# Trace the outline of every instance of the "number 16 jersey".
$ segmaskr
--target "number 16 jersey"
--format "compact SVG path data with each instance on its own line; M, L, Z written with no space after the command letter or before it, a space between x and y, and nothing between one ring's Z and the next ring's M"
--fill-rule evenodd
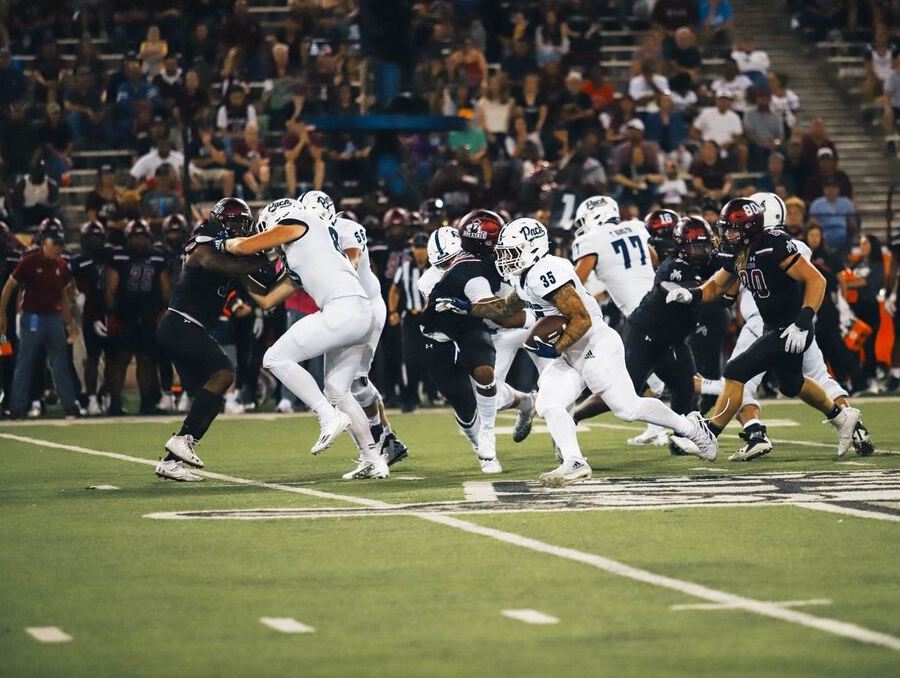
M649 233L640 220L629 220L618 224L610 223L593 226L589 231L576 239L572 247L572 258L575 262L588 255L596 255L595 275L606 287L612 300L626 317L630 316L654 285L654 272L648 249Z

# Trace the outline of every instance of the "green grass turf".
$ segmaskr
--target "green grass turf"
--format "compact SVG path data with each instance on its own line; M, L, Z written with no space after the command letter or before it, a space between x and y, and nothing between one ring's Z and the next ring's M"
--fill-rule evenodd
M670 605L705 602L677 592L652 587L580 564L406 516L253 521L168 521L144 519L145 513L204 509L349 507L345 502L214 480L185 485L158 481L148 466L0 439L4 463L0 472L0 676L259 676L463 676L892 675L900 664L898 652L741 611L671 611ZM654 572L760 600L832 599L833 605L798 609L900 637L897 523L775 506L747 508L694 508L660 511L495 514L460 516L465 520L610 558ZM317 459L306 452L317 431L311 418L218 421L199 450L211 472L399 503L460 500L464 481L484 480L469 449L445 411L396 418L395 425L413 452L388 481L347 483L336 479L353 465L347 438ZM723 437L719 463L670 458L661 448L626 448L627 430L593 428L579 436L598 476L647 476L774 471L897 469L900 456L848 457L866 467L834 463L832 448L781 444L772 455L749 465L723 461L738 441ZM149 421L138 424L0 425L0 431L155 460L173 424ZM546 434L536 434L519 447L501 440L504 479L530 480L554 465ZM834 435L817 414L797 405L765 404L764 416L799 421L800 427L770 429L773 438L833 443ZM864 405L865 419L879 448L900 450L900 404L886 401ZM262 617L293 617L317 629L312 635L282 635L257 622ZM555 626L532 626L500 616L501 609L533 608L561 619ZM75 638L70 644L39 644L23 631L28 626L59 626ZM84 489L100 483L122 488L111 492ZM620 425L607 415L596 423Z

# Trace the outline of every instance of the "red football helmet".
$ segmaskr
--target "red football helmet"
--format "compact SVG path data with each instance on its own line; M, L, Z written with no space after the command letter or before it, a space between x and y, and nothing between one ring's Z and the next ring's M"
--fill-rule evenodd
M161 229L164 234L175 233L186 234L188 230L186 221L183 215L177 213L173 213L164 219L161 225Z
M688 215L679 221L674 230L674 238L678 251L678 256L693 264L703 266L709 263L715 244L715 238L713 230L705 220L698 215Z
M645 218L644 222L650 236L650 243L661 258L668 256L675 248L674 231L680 219L679 215L671 209L660 209L651 211Z
M220 227L225 229L233 236L245 236L249 235L254 224L251 209L244 200L232 197L227 197L218 201L210 211L209 218Z
M727 202L721 210L716 224L719 229L725 244L730 250L736 250L749 245L756 240L763 234L765 225L765 212L763 207L755 201L745 198L736 198Z
M149 238L152 238L152 232L148 223L148 222L143 219L133 219L126 224L125 233L127 239L133 236L143 235Z
M483 209L476 209L463 216L459 221L458 228L461 237L463 250L481 256L492 255L501 229L504 224L503 218L494 211Z

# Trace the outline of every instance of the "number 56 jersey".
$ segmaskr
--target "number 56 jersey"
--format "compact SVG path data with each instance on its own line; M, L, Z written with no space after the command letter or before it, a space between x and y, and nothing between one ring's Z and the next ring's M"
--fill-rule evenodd
M636 309L645 295L653 288L654 272L648 249L649 233L640 220L629 220L617 224L611 223L596 225L575 240L572 247L572 259L576 262L585 256L596 255L595 274L604 285L613 301L627 318Z

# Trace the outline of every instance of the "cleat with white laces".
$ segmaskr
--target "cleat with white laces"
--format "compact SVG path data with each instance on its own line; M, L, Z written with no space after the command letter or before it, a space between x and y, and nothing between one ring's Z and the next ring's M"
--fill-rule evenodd
M852 444L854 449L859 456L870 456L875 452L875 448L870 438L869 433L862 421L861 416L854 429L853 433Z
M173 434L167 442L165 446L165 450L187 464L197 468L203 468L204 464L202 460L196 455L195 448L199 443L191 434L179 435Z
M852 444L854 432L859 421L861 414L858 409L852 407L842 408L838 415L826 421L837 430L838 438L837 457L843 457Z
M499 461L496 457L488 459L479 458L478 459L480 467L482 473L487 474L500 474L503 470Z
M642 433L637 436L633 437L627 439L627 444L634 446L665 446L669 444L669 435L665 428L654 424L647 424L647 428Z
M581 458L565 461L554 470L541 474L539 478L539 482L546 487L563 487L581 480L586 480L591 478L592 474L592 470L586 459Z
M338 410L335 417L331 420L322 425L319 438L309 451L314 455L318 455L332 445L339 435L349 427L351 423L349 416L342 411Z
M680 454L697 456L702 459L713 462L718 456L718 444L716 438L709 429L706 422L698 411L693 411L686 416L691 425L691 431L685 436L671 436L670 453L674 455Z
M204 480L201 476L192 473L189 469L185 467L183 462L179 460L161 460L155 468L155 474L160 477L165 479L169 479L181 482L196 482Z
M386 458L388 467L408 457L408 449L406 445L396 437L396 435L391 431L382 435L380 448L381 452Z
M389 477L390 471L386 460L383 455L379 455L377 459L373 460L369 459L365 460L361 459L356 460L357 466L355 469L342 475L342 479L346 480L359 479L381 479Z
M512 436L513 442L519 443L525 440L531 432L534 417L536 412L535 405L536 393L532 392L525 396L520 404Z
M91 395L88 399L87 416L100 416L102 413L102 411L96 395Z
M736 452L729 456L729 461L746 462L765 455L769 453L773 448L772 442L768 439L766 427L763 424L748 431L742 431L738 434L747 443Z
M276 406L275 410L279 413L287 414L289 413L293 413L293 408L292 404L290 400L286 398L282 398Z

